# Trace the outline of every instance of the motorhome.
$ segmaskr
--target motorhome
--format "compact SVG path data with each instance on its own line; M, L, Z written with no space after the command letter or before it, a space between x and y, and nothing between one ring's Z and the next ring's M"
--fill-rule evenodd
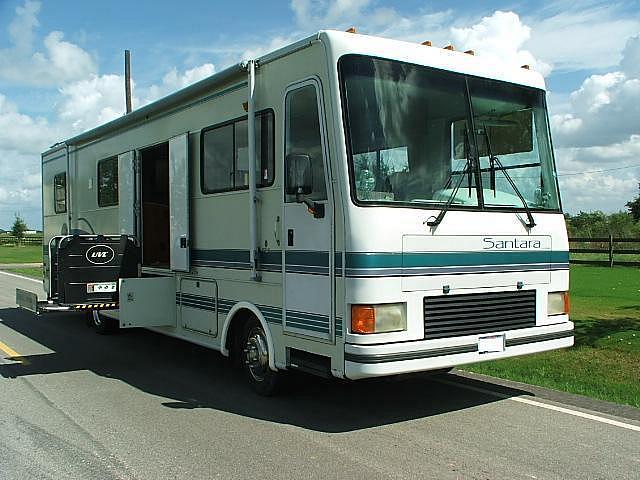
M144 327L238 357L250 384L260 394L272 394L282 370L296 369L345 380L422 371L440 371L461 365L572 346L573 325L569 318L568 240L560 201L542 76L526 66L507 68L466 52L346 32L322 31L269 54L231 67L113 121L52 146L42 157L45 288L49 300L38 303L26 291L17 292L19 303L39 311L86 310L99 332L130 327Z

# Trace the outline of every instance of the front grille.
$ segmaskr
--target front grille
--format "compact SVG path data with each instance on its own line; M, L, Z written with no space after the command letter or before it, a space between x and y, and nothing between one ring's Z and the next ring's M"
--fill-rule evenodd
M535 289L526 291L471 294L462 294L431 297L424 297L424 321L425 339L443 338L494 332L531 327L535 327L536 299Z

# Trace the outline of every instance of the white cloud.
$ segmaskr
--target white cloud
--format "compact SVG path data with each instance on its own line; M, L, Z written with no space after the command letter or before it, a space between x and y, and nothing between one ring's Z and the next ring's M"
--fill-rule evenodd
M35 36L34 30L38 25L37 15L40 9L40 2L26 1L23 7L16 7L16 16L8 28L11 41L11 47L0 50L0 79L22 86L28 85L37 86L57 86L83 78L90 74L95 73L97 68L93 59L88 53L78 46L65 40L62 32L52 31L45 36L42 46L43 50L34 50Z
M634 67L640 59L639 37L633 37L628 41L620 64L616 70L604 74L592 75L585 79L579 89L570 94L568 111L552 116L552 123L556 145L563 147L571 146L578 147L604 146L624 142L634 135L640 132L640 77ZM611 157L612 162L617 157Z
M10 102L4 95L0 94L0 151L5 151L9 150L33 154L41 152L48 144L49 139L56 133L51 127L46 119L42 118L33 118L18 111L17 106Z
M507 65L514 66L529 65L533 67L543 75L547 75L551 70L551 65L536 59L529 51L521 49L531 35L531 28L524 24L516 13L510 12L496 11L491 16L483 18L479 23L467 28L451 28L456 43L460 43L463 49L477 49L478 55L484 57L493 65Z
M295 15L297 23L304 29L333 28L360 21L362 17L364 9L371 4L371 0L291 0L291 7Z
M576 213L580 211L589 211L598 210L609 212L624 210L625 203L631 200L637 195L638 185L638 177L628 173L617 175L606 175L595 173L583 175L566 177L560 177L560 187L564 210L571 213Z
M636 36L629 38L625 46L623 53L623 57L620 63L620 70L629 78L640 78L640 35L636 35Z
M124 89L124 77L117 75L94 75L87 79L72 83L60 89L62 99L57 108L58 121L62 123L70 133L78 133L114 119L124 114L125 110Z
M478 22L469 26L470 20L449 10L437 11L422 11L410 16L402 15L392 8L384 7L376 7L374 3L368 0L348 1L336 0L332 2L325 0L292 0L291 5L298 24L302 29L335 28L342 29L349 26L356 26L361 32L392 38L415 42L430 40L436 45L444 45L452 43L460 50L473 49L477 55L494 64L513 66L530 65L545 76L551 71L551 65L537 58L529 51L522 48L531 36L531 28L524 24L516 13L512 12L495 11L492 15L484 17Z
M637 196L637 186L640 180L640 167L632 167L639 163L640 153L640 71L637 67L640 58L640 36L628 39L623 56L616 70L600 75L590 75L569 98L569 112L552 116L552 128L557 147L556 153L566 210L574 212L580 210L596 210L613 211L623 209L626 202ZM593 172L576 175L561 175L579 172ZM604 172L594 172L598 169L609 170Z
M627 39L640 31L640 17L628 15L620 11L619 4L614 4L579 7L573 4L565 4L560 6L561 11L550 16L526 18L527 23L532 27L532 35L526 47L537 57L552 65L557 70L568 71L582 69L606 69L617 66L620 61L621 53ZM548 13L543 9L542 14Z
M40 8L40 2L32 1L26 1L24 5L16 7L16 16L10 24L8 28L9 34L15 49L19 51L28 51L32 48L34 34L33 30L40 25L37 18Z
M139 106L143 105L151 102L205 78L215 73L215 66L210 63L206 63L185 71L180 74L175 67L165 74L160 85L151 85L143 94L143 98L139 105L134 102L134 106Z

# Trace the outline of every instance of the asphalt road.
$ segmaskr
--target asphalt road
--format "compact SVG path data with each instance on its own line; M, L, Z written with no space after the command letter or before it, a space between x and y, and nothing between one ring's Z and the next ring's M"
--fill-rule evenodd
M38 288L39 284L0 273L0 342L22 356L16 359L0 350L0 479L206 479L210 478L331 479L433 478L438 479L640 479L640 411L581 399L601 411L617 412L617 416L575 406L581 400L562 402L562 394L550 401L542 391L524 386L517 388L451 374L438 378L418 376L350 383L324 380L302 375L292 376L283 395L267 399L254 396L225 358L215 352L143 330L132 330L112 336L97 336L76 313L37 317L14 307L14 286Z

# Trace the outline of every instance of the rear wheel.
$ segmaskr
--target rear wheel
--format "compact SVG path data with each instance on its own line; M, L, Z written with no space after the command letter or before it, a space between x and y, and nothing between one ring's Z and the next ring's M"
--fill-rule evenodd
M264 396L269 396L274 394L277 388L279 374L269 368L269 353L267 340L265 332L259 321L255 318L251 318L245 323L240 339L240 357L243 371L252 389L257 393Z
M95 330L99 334L111 334L116 332L119 330L119 326L118 321L112 318L107 317L103 315L97 310L93 310L88 313L89 317L89 323Z

